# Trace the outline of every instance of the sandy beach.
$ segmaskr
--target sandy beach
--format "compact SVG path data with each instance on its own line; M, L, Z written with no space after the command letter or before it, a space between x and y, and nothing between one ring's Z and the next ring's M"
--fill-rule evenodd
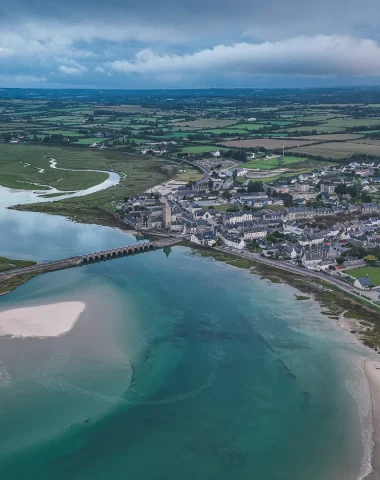
M373 439L374 445L373 449L372 466L373 471L366 478L370 480L380 480L380 362L370 361L372 360L365 360L365 370L370 386L372 403L373 421Z
M77 301L71 302L64 302L45 305L21 308L7 310L0 313L0 336L10 335L18 337L55 337L66 333L72 329L79 317L86 307L85 303Z

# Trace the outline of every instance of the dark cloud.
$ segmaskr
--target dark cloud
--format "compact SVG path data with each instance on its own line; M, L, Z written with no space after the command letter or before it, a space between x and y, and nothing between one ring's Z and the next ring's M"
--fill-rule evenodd
M366 75L371 77L379 75L378 25L380 13L377 0L363 0L359 3L345 0L294 0L286 2L282 0L168 0L164 2L153 0L128 1L122 0L66 0L60 3L49 0L1 0L0 5L0 69L6 76L9 69L20 78L42 79L47 84L72 82L99 85L119 85L122 80L133 83L136 76L149 75L150 82L180 85L186 74L186 81L198 82L216 75L238 74L247 78L260 75L355 77Z

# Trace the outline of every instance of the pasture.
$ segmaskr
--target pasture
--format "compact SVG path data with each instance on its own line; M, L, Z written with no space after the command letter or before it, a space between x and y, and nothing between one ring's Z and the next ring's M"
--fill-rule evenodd
M199 119L197 120L180 122L172 124L173 126L180 127L186 127L199 129L206 128L212 129L214 128L231 126L237 123L236 120L230 119L232 120L222 119Z
M195 154L212 152L217 151L226 150L226 148L214 146L212 145L196 145L192 146L185 147L181 150L182 152L183 153L188 153Z
M371 281L375 286L379 286L380 284L380 267L368 266L363 266L365 267L361 267L354 269L350 269L346 271L347 274L356 278L361 278L367 275L368 274Z
M243 163L242 166L243 168L252 169L258 169L269 170L282 168L294 164L302 163L308 161L308 159L299 157L289 156L280 156L275 158L253 160Z
M259 130L265 127L270 127L270 125L269 124L255 123L242 123L234 125L234 128L246 130L251 131Z
M317 156L322 156L327 158L338 159L349 157L353 154L358 153L380 156L380 145L371 145L354 142L332 142L330 143L310 145L289 150L290 153L295 152L306 155Z
M82 138L75 141L75 144L84 145L90 145L94 143L98 143L97 144L104 142L110 138L107 137L93 137L89 138Z
M319 142L330 141L341 141L354 140L362 137L358 134L341 134L337 133L339 134L328 134L314 135L310 135L299 137L300 140L321 141Z
M230 148L249 148L258 147L262 146L268 149L276 149L289 148L296 147L313 143L312 141L304 140L280 140L275 138L271 139L266 138L264 139L257 139L237 140L222 142L221 141L221 145Z

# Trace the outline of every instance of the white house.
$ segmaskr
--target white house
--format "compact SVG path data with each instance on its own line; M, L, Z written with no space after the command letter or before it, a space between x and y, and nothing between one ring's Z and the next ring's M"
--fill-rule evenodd
M374 286L370 280L368 275L364 276L366 277L359 278L355 280L354 285L357 288L361 290L369 290Z
M235 249L242 250L245 248L246 244L243 238L238 237L226 234L222 234L221 237L223 244L227 246Z
M228 223L233 225L237 223L243 223L250 222L254 219L252 214L253 213L240 211L241 212L234 213L229 215L225 217L225 219L224 224Z
M244 230L243 235L244 240L251 240L264 238L267 236L267 232L266 228L260 227L255 227L257 228L253 228L246 230Z
M211 232L204 232L203 234L197 233L193 233L190 238L191 242L195 243L199 245L204 245L209 246L211 247L216 245L216 240L214 234Z

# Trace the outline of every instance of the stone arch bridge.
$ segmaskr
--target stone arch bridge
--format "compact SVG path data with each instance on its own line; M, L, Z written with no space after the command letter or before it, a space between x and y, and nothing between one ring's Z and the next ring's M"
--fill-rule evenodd
M143 243L140 243L123 247L96 252L85 255L78 257L82 264L90 263L96 261L102 260L106 260L123 256L131 254L139 253L143 253L152 250L174 245L180 241L176 239L169 239L171 240L166 240Z
M44 273L88 264L93 262L110 260L129 255L134 254L142 253L175 245L181 242L181 239L175 238L168 238L162 240L143 243L139 243L122 247L96 252L86 254L55 261L32 265L32 266L9 270L0 274L0 282L5 282L12 277L26 275L36 275Z

